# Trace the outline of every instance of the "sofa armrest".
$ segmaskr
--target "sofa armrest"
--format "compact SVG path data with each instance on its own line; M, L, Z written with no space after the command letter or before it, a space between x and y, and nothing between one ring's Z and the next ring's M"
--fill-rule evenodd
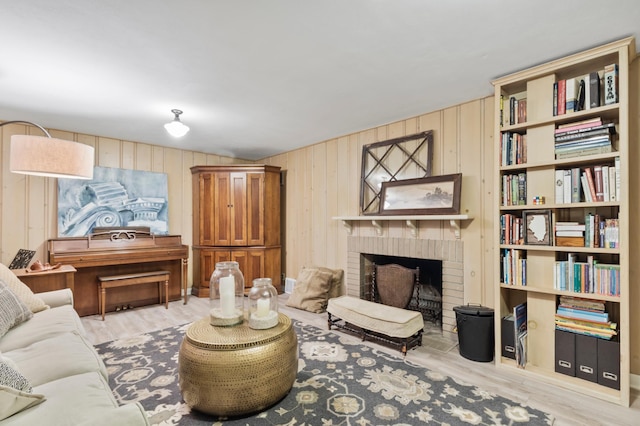
M45 304L52 308L60 306L69 305L73 305L73 292L68 288L56 290L46 292L36 293L35 295L43 300Z

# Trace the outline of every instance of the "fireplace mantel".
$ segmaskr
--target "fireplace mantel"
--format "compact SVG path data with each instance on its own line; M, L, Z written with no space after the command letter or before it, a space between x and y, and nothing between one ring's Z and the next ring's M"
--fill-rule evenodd
M382 222L399 221L405 221L407 226L411 229L412 236L417 237L418 221L449 221L450 225L454 230L456 238L460 239L460 222L466 220L471 220L474 218L466 214L462 215L408 215L384 216L380 215L376 216L338 216L331 218L335 220L341 220L349 235L352 231L353 222L358 221L369 221L375 229L378 235L382 235L383 231Z

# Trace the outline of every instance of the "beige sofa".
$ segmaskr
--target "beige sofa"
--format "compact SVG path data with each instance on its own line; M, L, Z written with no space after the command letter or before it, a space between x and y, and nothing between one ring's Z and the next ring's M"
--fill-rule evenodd
M29 318L10 328L0 339L0 366L10 373L14 367L18 379L27 379L31 392L20 391L0 384L0 426L23 425L148 425L149 421L142 407L138 404L118 405L109 386L105 365L93 347L85 337L85 332L79 317L73 308L72 294L69 289L29 295L38 303L44 302L48 307L29 308L36 313L25 313ZM17 410L17 412L3 419L7 414ZM2 282L6 300L6 287Z

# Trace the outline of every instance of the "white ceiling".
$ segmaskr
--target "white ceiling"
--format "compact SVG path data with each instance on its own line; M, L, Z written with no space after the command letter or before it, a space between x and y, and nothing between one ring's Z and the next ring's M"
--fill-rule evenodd
M254 160L492 94L491 79L558 57L640 32L640 0L483 0L179 0L0 0L0 120L27 120L52 128ZM167 135L162 125L172 119L171 108L183 109L182 121L192 130L180 140Z

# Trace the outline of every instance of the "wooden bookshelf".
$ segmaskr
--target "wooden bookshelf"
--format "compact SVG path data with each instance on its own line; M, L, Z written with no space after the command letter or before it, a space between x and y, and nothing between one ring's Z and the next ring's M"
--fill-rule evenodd
M581 393L626 406L630 404L630 246L629 215L630 211L629 108L629 69L636 54L634 38L627 38L496 79L493 83L495 90L495 130L496 140L494 158L496 169L494 189L495 197L495 289L495 309L496 363L498 367L511 369ZM619 350L619 390L607 385L556 372L555 315L560 296L568 295L604 303L613 322L617 323ZM614 201L602 201L555 203L556 170L572 168L586 168L601 164L613 167L617 156L621 198ZM580 79L611 64L618 64L617 102L554 115L554 83L561 80ZM561 290L556 287L557 263L565 260L570 253L582 259L588 256L604 263L620 265L619 295L604 295ZM611 152L557 159L554 134L559 126L598 117L616 123L616 143ZM616 248L554 246L554 226L557 221L576 221L583 223L588 213L618 220L618 244ZM502 237L501 216L507 214L522 217L524 212L540 212L551 211L551 222L547 230L550 236L548 245L527 245L521 240L507 244ZM511 313L516 305L527 302L527 361L524 369L518 368L513 360L501 356L501 318ZM518 259L526 258L526 285L510 285L503 282L503 254L507 250L518 250ZM506 205L503 198L503 176L525 174L526 200L524 204ZM503 131L526 137L525 160L506 165L504 161ZM510 96L526 99L526 121L515 124L501 123ZM535 196L544 197L544 204L533 204Z

